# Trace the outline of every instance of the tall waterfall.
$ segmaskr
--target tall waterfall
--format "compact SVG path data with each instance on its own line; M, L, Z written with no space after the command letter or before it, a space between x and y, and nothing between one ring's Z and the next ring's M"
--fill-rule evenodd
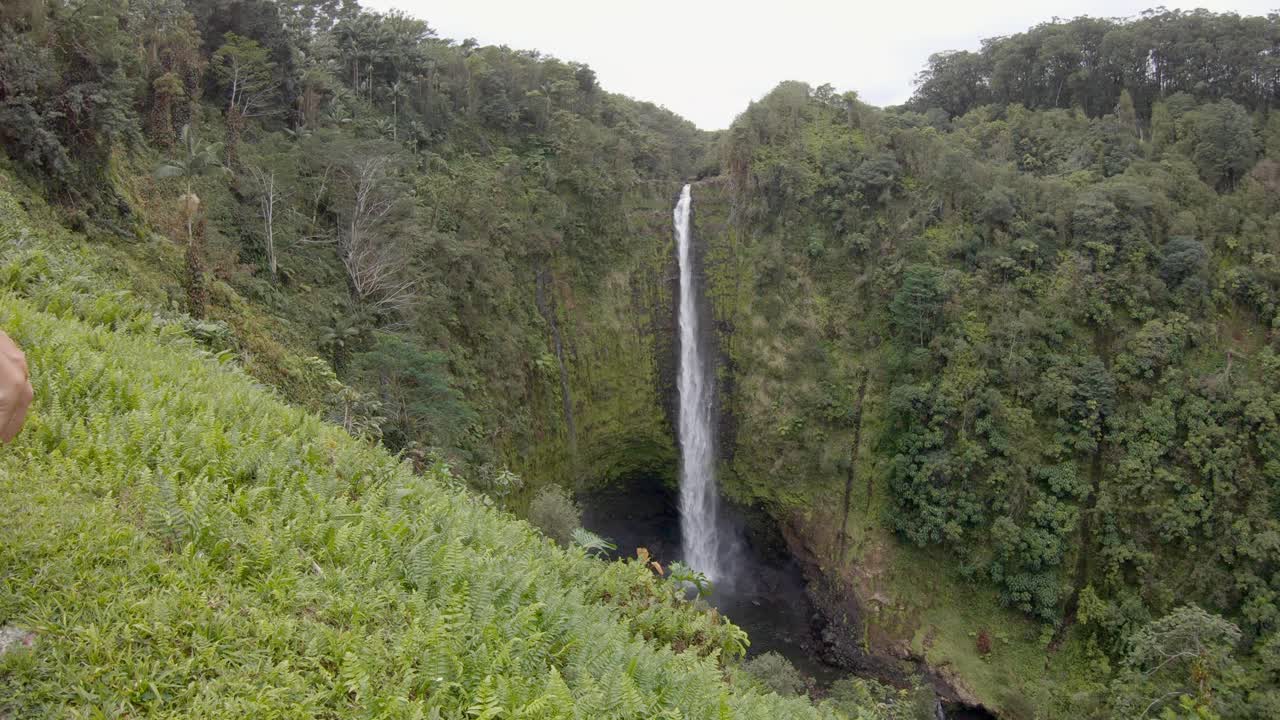
M712 407L712 370L703 347L704 338L700 329L690 232L691 188L685 184L674 212L674 225L679 261L679 298L678 317L680 337L678 378L679 442L682 454L680 485L682 546L685 563L713 579L719 579L721 561L717 525L718 493L716 489Z

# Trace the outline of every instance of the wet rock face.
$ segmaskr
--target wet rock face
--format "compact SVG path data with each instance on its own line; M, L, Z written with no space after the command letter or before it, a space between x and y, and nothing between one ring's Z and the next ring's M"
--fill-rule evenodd
M888 652L868 646L863 639L862 615L863 609L854 594L821 573L819 567L802 561L809 584L809 591L814 604L820 613L821 635L824 644L822 651L824 661L846 669L857 675L866 676L900 687L909 685L917 668L902 648L890 648Z
M958 675L948 667L934 668L905 641L884 642L884 638L868 642L862 620L865 609L859 593L844 580L825 571L818 555L797 521L778 523L788 551L803 570L809 596L816 611L812 623L821 645L816 651L822 661L856 675L899 687L909 687L917 676L932 689L936 699L937 717L946 720L987 720L998 717L981 704ZM879 602L874 595L868 602Z

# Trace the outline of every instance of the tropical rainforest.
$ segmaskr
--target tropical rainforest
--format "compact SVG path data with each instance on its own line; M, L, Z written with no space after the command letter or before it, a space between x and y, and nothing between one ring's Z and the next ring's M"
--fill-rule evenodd
M786 81L745 109L727 130L705 132L666 109L605 90L589 67L529 51L440 38L424 19L363 9L353 0L17 0L0 4L0 325L29 355L36 398L26 429L0 452L0 641L1 718L936 718L939 702L1000 718L1271 718L1280 716L1280 113L1280 17L1155 10L1133 18L1056 20L966 51L932 55L904 106L877 108L831 86ZM822 621L822 654L848 676L819 688L775 654L750 655L750 637L704 600L698 570L649 555L608 560L609 541L583 529L574 496L601 487L676 480L679 454L673 428L675 349L672 208L683 184L692 183L694 229L716 351L720 484L726 498L774 524L803 568Z

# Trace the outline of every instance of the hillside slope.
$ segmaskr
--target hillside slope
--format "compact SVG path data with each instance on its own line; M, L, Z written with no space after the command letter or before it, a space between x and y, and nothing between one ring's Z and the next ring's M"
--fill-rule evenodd
M628 472L636 456L671 476L675 448L664 423L654 336L666 321L670 196L704 159L712 137L664 108L607 92L589 67L529 51L440 38L424 20L342 4L256 0L93 0L89 5L56 2L0 8L0 75L7 78L0 115L0 142L15 173L56 203L67 226L82 230L132 268L154 304L180 306L240 359L253 376L414 458L443 455L482 492L498 477L519 476L502 503L521 511L541 485L585 485ZM299 364L304 357L321 357L347 388L338 399L315 368ZM94 101L70 123L63 109L86 95Z
M38 400L19 442L0 451L0 622L35 632L34 646L0 658L0 715L17 718L100 717L472 717L583 718L830 717L806 703L727 686L717 657L742 651L741 631L676 599L676 592L639 563L602 563L577 550L561 551L521 522L493 510L466 492L442 465L420 476L391 456L294 407L206 351L181 329L124 290L112 291L77 237L31 222L6 182L0 189L0 323L27 349Z

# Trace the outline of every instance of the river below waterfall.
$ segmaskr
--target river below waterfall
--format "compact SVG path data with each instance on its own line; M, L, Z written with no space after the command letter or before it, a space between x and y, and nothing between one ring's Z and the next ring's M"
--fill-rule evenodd
M801 568L787 553L775 529L747 522L742 513L725 503L721 507L721 521L729 537L739 538L736 548L726 549L733 566L722 569L723 578L718 578L709 602L748 633L751 643L748 656L774 651L786 657L800 672L814 679L820 688L847 673L822 661L818 655L821 645L817 635L819 619L806 591ZM636 548L644 547L664 565L683 559L678 496L655 478L650 481L639 480L624 486L594 491L578 498L583 510L583 526L616 543L615 558L635 557Z

